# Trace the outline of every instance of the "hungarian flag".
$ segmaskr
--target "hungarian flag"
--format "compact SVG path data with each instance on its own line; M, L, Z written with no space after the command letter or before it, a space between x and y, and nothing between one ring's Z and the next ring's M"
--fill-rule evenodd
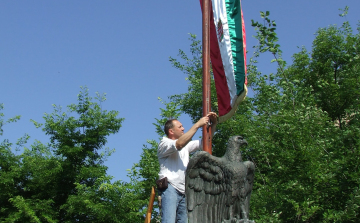
M217 94L219 114L219 122L223 122L230 118L235 112L240 102L243 101L247 93L246 64L246 45L245 28L240 0L210 0L210 55ZM202 0L200 0L201 5L202 7Z

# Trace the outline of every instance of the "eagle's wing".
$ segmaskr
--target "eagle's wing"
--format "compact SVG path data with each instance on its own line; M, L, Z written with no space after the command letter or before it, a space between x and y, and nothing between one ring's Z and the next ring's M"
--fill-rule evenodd
M217 223L222 221L220 220L227 218L229 214L229 208L227 203L229 195L229 183L231 179L227 179L228 172L225 166L225 160L211 155L206 152L202 151L195 154L190 160L187 168L185 185L187 204L189 222L193 223L198 222Z
M249 161L245 161L244 164L247 168L247 172L245 186L246 195L245 202L245 210L247 214L247 218L249 217L250 205L250 199L253 186L254 179L255 173L255 166L253 162Z

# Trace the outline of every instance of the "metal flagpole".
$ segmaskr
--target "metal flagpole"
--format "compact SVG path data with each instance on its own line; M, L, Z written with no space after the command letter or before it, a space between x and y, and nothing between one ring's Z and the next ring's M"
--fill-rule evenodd
M203 108L203 116L206 116L211 110L210 84L210 15L210 11L209 0L202 0L203 7L202 20L202 35L203 65L203 104L202 102ZM212 154L211 130L211 126L203 126L203 132L202 136L203 140L203 150L211 154Z

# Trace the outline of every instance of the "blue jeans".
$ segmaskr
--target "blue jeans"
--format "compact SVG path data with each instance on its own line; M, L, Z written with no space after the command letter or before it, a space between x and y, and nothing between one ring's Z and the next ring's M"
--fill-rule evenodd
M158 191L160 192L161 200L161 215L162 223L188 223L187 214L186 201L185 194L183 194L178 191L169 183L168 188L162 191Z

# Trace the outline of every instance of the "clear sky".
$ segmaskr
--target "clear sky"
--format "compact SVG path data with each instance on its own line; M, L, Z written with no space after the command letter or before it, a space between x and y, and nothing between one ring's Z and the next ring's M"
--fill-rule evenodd
M14 142L26 132L32 137L27 148L35 138L45 143L49 140L41 130L34 127L30 119L42 122L44 113L52 113L52 104L65 106L75 102L81 86L88 86L90 95L95 96L95 92L106 93L108 98L103 107L108 110L117 110L125 120L119 133L110 137L107 146L117 150L105 163L109 168L108 172L116 180L128 180L126 170L139 161L143 146L148 139L158 139L152 124L159 117L161 105L157 98L167 99L169 95L187 92L187 84L185 75L171 66L169 56L176 57L180 48L188 53L189 47L188 33L197 34L201 40L201 13L199 0L165 1L82 0L0 0L0 103L4 103L6 119L21 114L21 121L4 126L4 135L1 140L7 138ZM252 54L252 46L256 44L251 19L260 20L259 11L270 11L270 18L277 22L277 31L284 58L290 62L292 54L299 51L298 46L306 46L309 51L317 28L335 24L340 25L346 20L338 16L340 8L351 7L346 18L355 29L359 19L360 0L305 0L301 1L267 0L243 0L242 3L247 35L248 59ZM263 72L274 67L267 60L259 64ZM183 115L181 119L186 129L192 127L189 118ZM202 134L199 130L197 137Z

